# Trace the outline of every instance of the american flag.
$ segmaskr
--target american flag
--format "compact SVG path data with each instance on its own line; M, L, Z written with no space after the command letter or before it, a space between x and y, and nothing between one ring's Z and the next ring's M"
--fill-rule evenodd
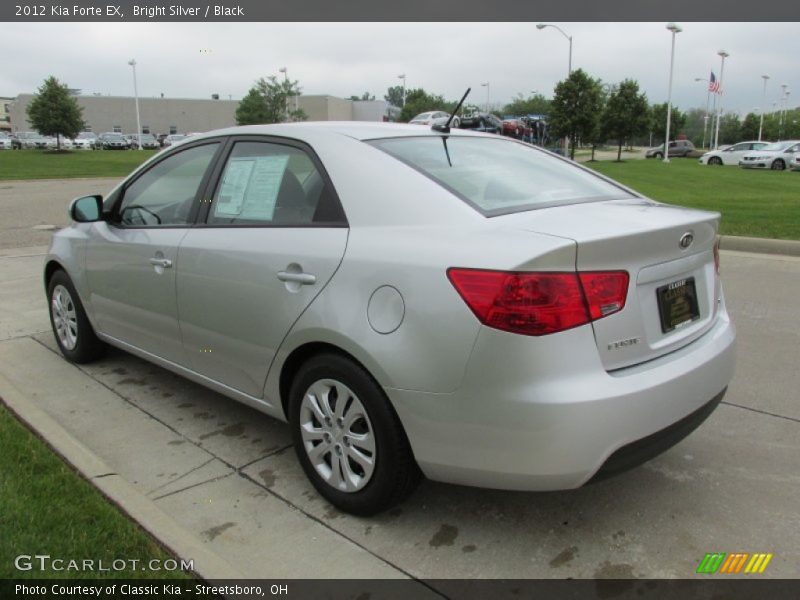
M718 94L721 94L720 84L712 70L710 77L708 91Z

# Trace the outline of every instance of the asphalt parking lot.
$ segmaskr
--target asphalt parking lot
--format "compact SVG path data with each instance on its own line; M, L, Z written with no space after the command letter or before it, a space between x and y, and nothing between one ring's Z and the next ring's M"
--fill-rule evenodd
M482 490L426 482L400 507L370 519L351 517L328 506L313 490L295 459L287 426L130 355L115 350L98 363L78 368L59 358L50 331L41 279L45 231L30 229L41 221L61 226L66 222L65 203L73 195L107 190L113 181L77 180L67 192L55 181L36 206L19 204L20 219L3 220L0 237L0 374L72 435L213 552L225 558L247 577L324 578L358 577L469 578L690 578L706 552L769 552L775 555L763 577L792 578L798 577L800 526L797 499L800 495L800 373L797 350L800 342L795 298L800 297L800 258L723 252L722 267L729 307L739 332L737 374L722 405L699 430L664 455L624 475L577 490L537 494ZM12 206L11 192L24 195L26 183L13 182L14 190L0 190Z

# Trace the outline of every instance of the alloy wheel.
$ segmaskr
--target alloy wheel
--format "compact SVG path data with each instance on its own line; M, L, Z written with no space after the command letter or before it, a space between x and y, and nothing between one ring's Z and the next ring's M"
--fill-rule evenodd
M304 449L315 470L328 485L339 491L352 493L361 490L369 483L375 470L376 448L374 431L365 407L353 391L341 382L331 379L322 379L313 383L305 393L301 402L299 424Z
M68 290L62 285L58 285L53 289L51 304L51 310L56 331L59 340L63 347L68 350L72 350L77 346L78 332L78 326L76 308L72 298Z

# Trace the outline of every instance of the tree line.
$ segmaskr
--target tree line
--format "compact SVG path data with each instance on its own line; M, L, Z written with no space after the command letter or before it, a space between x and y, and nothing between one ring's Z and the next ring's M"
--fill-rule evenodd
M537 114L546 116L551 138L569 138L572 158L578 145L594 147L612 142L617 148L618 160L625 145L661 145L665 137L667 103L651 104L635 80L626 79L616 84L605 83L578 68L556 85L552 100L537 92L527 96L519 94L509 103L491 110L496 116ZM302 90L298 81L269 76L258 79L238 105L235 114L237 125L260 124L305 120L307 116L297 103ZM76 137L85 127L81 108L64 83L51 76L40 87L26 110L32 127L42 134L58 139ZM751 112L742 119L735 113L725 113L720 119L719 144L727 144L757 138L760 125L763 140L800 139L800 108L765 114L762 127L761 116ZM418 87L404 90L401 85L388 88L383 98L394 106L402 107L399 120L406 123L419 113L436 110L452 112L457 103ZM670 132L673 139L684 136L697 146L710 145L714 130L713 114L708 119L705 108L695 108L684 112L672 106ZM467 102L462 108L462 115L482 110L478 104ZM349 97L353 100L374 100L375 96L367 92Z

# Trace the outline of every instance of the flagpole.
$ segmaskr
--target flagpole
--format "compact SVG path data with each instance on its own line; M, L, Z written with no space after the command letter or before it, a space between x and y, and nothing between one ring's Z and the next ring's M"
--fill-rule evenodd
M721 50L717 53L721 58L721 66L719 82L719 89L720 99L717 117L714 146L716 150L718 148L719 131L722 112L722 98L723 88L724 66L725 58L730 55L724 50Z

